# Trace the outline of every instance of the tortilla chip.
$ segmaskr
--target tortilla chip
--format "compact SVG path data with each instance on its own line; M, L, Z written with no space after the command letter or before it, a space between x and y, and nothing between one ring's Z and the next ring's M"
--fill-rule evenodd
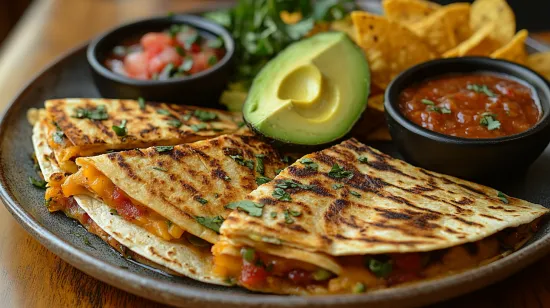
M458 3L445 6L421 21L413 24L409 28L415 33L421 37L439 53L441 54L455 47L465 36L469 36L470 29L468 25L470 6L468 3ZM461 39L459 40L458 35Z
M475 0L471 7L470 24L471 28L475 31L479 30L486 25L492 23L496 23L498 26L492 31L491 36L494 40L500 42L501 46L506 44L512 39L516 32L515 16L512 10L505 0Z
M527 60L527 52L525 46L525 41L528 36L528 30L520 30L509 43L492 53L490 57L495 58L502 59L522 64L525 64Z
M390 141L392 140L391 136L387 127L387 125L380 127L374 131L370 133L367 137L367 141Z
M392 20L397 21L404 24L411 24L420 21L428 16L434 12L441 7L440 5L429 1L419 0L384 0L382 3L384 14L388 19Z
M532 54L527 57L526 64L527 66L536 71L542 75L547 79L550 80L550 52L544 52L542 53L538 53Z
M352 19L356 30L358 43L365 53L370 65L371 71L372 83L381 88L386 88L389 83L395 76L411 66L436 58L437 55L430 46L410 30L397 22L389 20L383 17L370 14L366 12L357 11L352 13Z
M368 101L368 105L367 108L375 110L383 113L385 109L384 108L384 94L379 94L377 95L376 95L369 97Z
M500 43L491 38L491 34L494 30L496 24L487 24L477 31L469 38L465 41L461 43L456 47L444 53L443 56L445 58L455 57L470 56L489 56L492 52L496 50L500 47Z

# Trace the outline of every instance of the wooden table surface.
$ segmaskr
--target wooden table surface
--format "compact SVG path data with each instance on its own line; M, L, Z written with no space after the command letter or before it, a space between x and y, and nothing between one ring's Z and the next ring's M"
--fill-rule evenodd
M69 49L85 42L99 33L117 24L139 17L165 13L171 11L177 12L215 5L221 1L187 0L35 0L33 4L13 32L0 51L0 110L3 110L24 84L47 64ZM117 289L101 282L77 270L43 247L20 227L4 207L0 205L0 307L149 307L157 304ZM502 282L468 295L437 305L441 307L460 307L464 306L479 307L550 307L550 255L544 259ZM537 36L550 42L550 33L541 33Z

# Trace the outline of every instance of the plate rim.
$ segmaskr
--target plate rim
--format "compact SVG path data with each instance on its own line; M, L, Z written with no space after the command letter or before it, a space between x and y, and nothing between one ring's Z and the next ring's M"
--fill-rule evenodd
M489 264L449 276L359 295L348 294L340 295L305 296L286 296L256 293L244 294L235 294L225 290L213 290L192 286L184 286L177 282L170 282L125 270L93 256L58 237L37 221L20 205L12 191L3 171L3 165L0 165L0 198L7 209L20 225L45 247L71 265L91 276L112 286L142 297L167 304L183 306L199 303L214 305L224 304L230 307L258 306L269 307L302 307L335 305L339 306L348 305L386 307L397 305L414 306L437 302L461 295L481 288L505 278L528 266L550 252L550 233L508 256ZM70 49L56 58L31 78L11 100L0 116L0 145L3 141L12 114L22 107L17 103L33 88L35 83L68 59L85 53L88 42ZM0 150L0 163L4 160L4 153Z

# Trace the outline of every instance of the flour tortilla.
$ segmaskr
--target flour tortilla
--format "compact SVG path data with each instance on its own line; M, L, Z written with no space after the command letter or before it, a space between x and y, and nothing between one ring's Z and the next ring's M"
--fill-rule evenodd
M256 179L259 175L256 161L257 155L263 155L264 176L274 178L277 170L286 167L273 147L254 136L225 135L216 138L183 145L174 146L173 150L159 153L155 147L139 150L134 150L76 159L77 165L90 164L106 176L118 187L133 199L165 217L186 231L211 243L217 242L218 234L213 230L199 223L197 217L227 217L231 211L224 206L242 198L257 187ZM246 166L245 161L251 161L253 166ZM232 158L231 156L241 155L241 159Z
M76 172L76 166L73 161L77 157L102 154L110 150L119 150L146 147L156 145L170 145L186 143L202 140L238 131L242 117L241 113L233 113L212 109L189 106L147 102L144 108L136 100L102 99L70 98L49 100L44 103L48 120L50 146L54 152L56 159L63 170L72 173ZM76 110L96 110L104 107L109 117L103 120L94 120L87 118L75 118ZM112 127L121 125L125 120L127 135L118 137ZM61 143L51 142L55 131L61 131L63 135ZM195 116L195 112L205 112L215 116L212 120ZM176 127L175 120L179 121L180 126Z
M109 207L100 201L87 196L76 196L75 199L80 206L100 228L120 243L142 258L137 258L140 262L177 275L181 275L208 283L223 285L230 285L224 279L213 274L213 262L209 247L196 247L185 239L178 243L169 242L125 220L117 215L112 215ZM32 140L37 160L44 177L49 177L55 173L63 172L52 157L52 152L46 141L46 119L42 115L39 121L34 125Z
M241 211L233 211L220 230L225 240L235 244L252 244L256 247L276 242L282 243L271 247L286 247L320 254L328 258L335 256L383 254L432 251L452 247L486 238L504 229L529 223L548 212L543 206L507 196L507 203L500 199L497 190L449 176L439 174L415 167L364 145L354 139L350 139L336 146L305 156L279 174L274 180L259 187L245 198L264 205L262 217L252 217ZM314 189L307 190L296 188L291 191L291 201L280 201L272 196L276 186L285 180L293 180L304 185L316 185ZM354 174L351 179L335 179L327 175L335 163ZM291 224L285 223L284 211L299 211L300 215ZM308 157L319 166L316 172L299 161ZM332 184L343 184L344 188L334 189ZM359 157L366 158L367 163L359 162ZM323 260L318 266L328 268ZM285 256L292 259L294 255L290 253ZM275 218L271 217L272 212L278 213ZM351 192L359 193L360 197L355 196ZM295 258L309 263L307 259Z

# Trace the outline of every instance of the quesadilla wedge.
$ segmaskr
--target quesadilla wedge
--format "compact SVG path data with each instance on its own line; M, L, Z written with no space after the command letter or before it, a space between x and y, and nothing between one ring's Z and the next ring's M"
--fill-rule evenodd
M209 251L197 249L197 243L182 242L178 244L166 243L162 239L150 235L144 230L134 226L112 213L108 207L85 196L67 198L66 203L56 204L50 199L46 200L45 204L50 211L61 211L68 217L77 221L89 232L99 237L124 257L163 271L173 275L183 275L206 282L226 285L228 283L212 275L212 258ZM48 145L45 127L47 121L43 117L33 128L33 134L32 138L37 163L44 178L51 178L53 182L63 178L63 174L56 161L51 158L53 154ZM132 250L140 251L139 255Z
M251 290L287 294L317 294L362 292L390 287L394 285L442 276L490 262L517 249L529 239L536 229L539 218L549 211L544 207L511 197L491 188L417 168L351 139L338 145L303 157L280 173L274 180L261 186L239 202L237 208L256 206L263 210L254 217L241 210L232 212L221 227L221 239L213 248L216 273L230 279Z
M142 148L157 145L171 145L187 143L210 138L238 131L242 118L241 113L231 113L213 109L130 100L106 99L89 99L76 98L49 100L45 102L46 115L48 119L47 126L47 140L61 169L65 172L74 173L77 169L75 158L103 154L110 150L120 150L136 148Z

